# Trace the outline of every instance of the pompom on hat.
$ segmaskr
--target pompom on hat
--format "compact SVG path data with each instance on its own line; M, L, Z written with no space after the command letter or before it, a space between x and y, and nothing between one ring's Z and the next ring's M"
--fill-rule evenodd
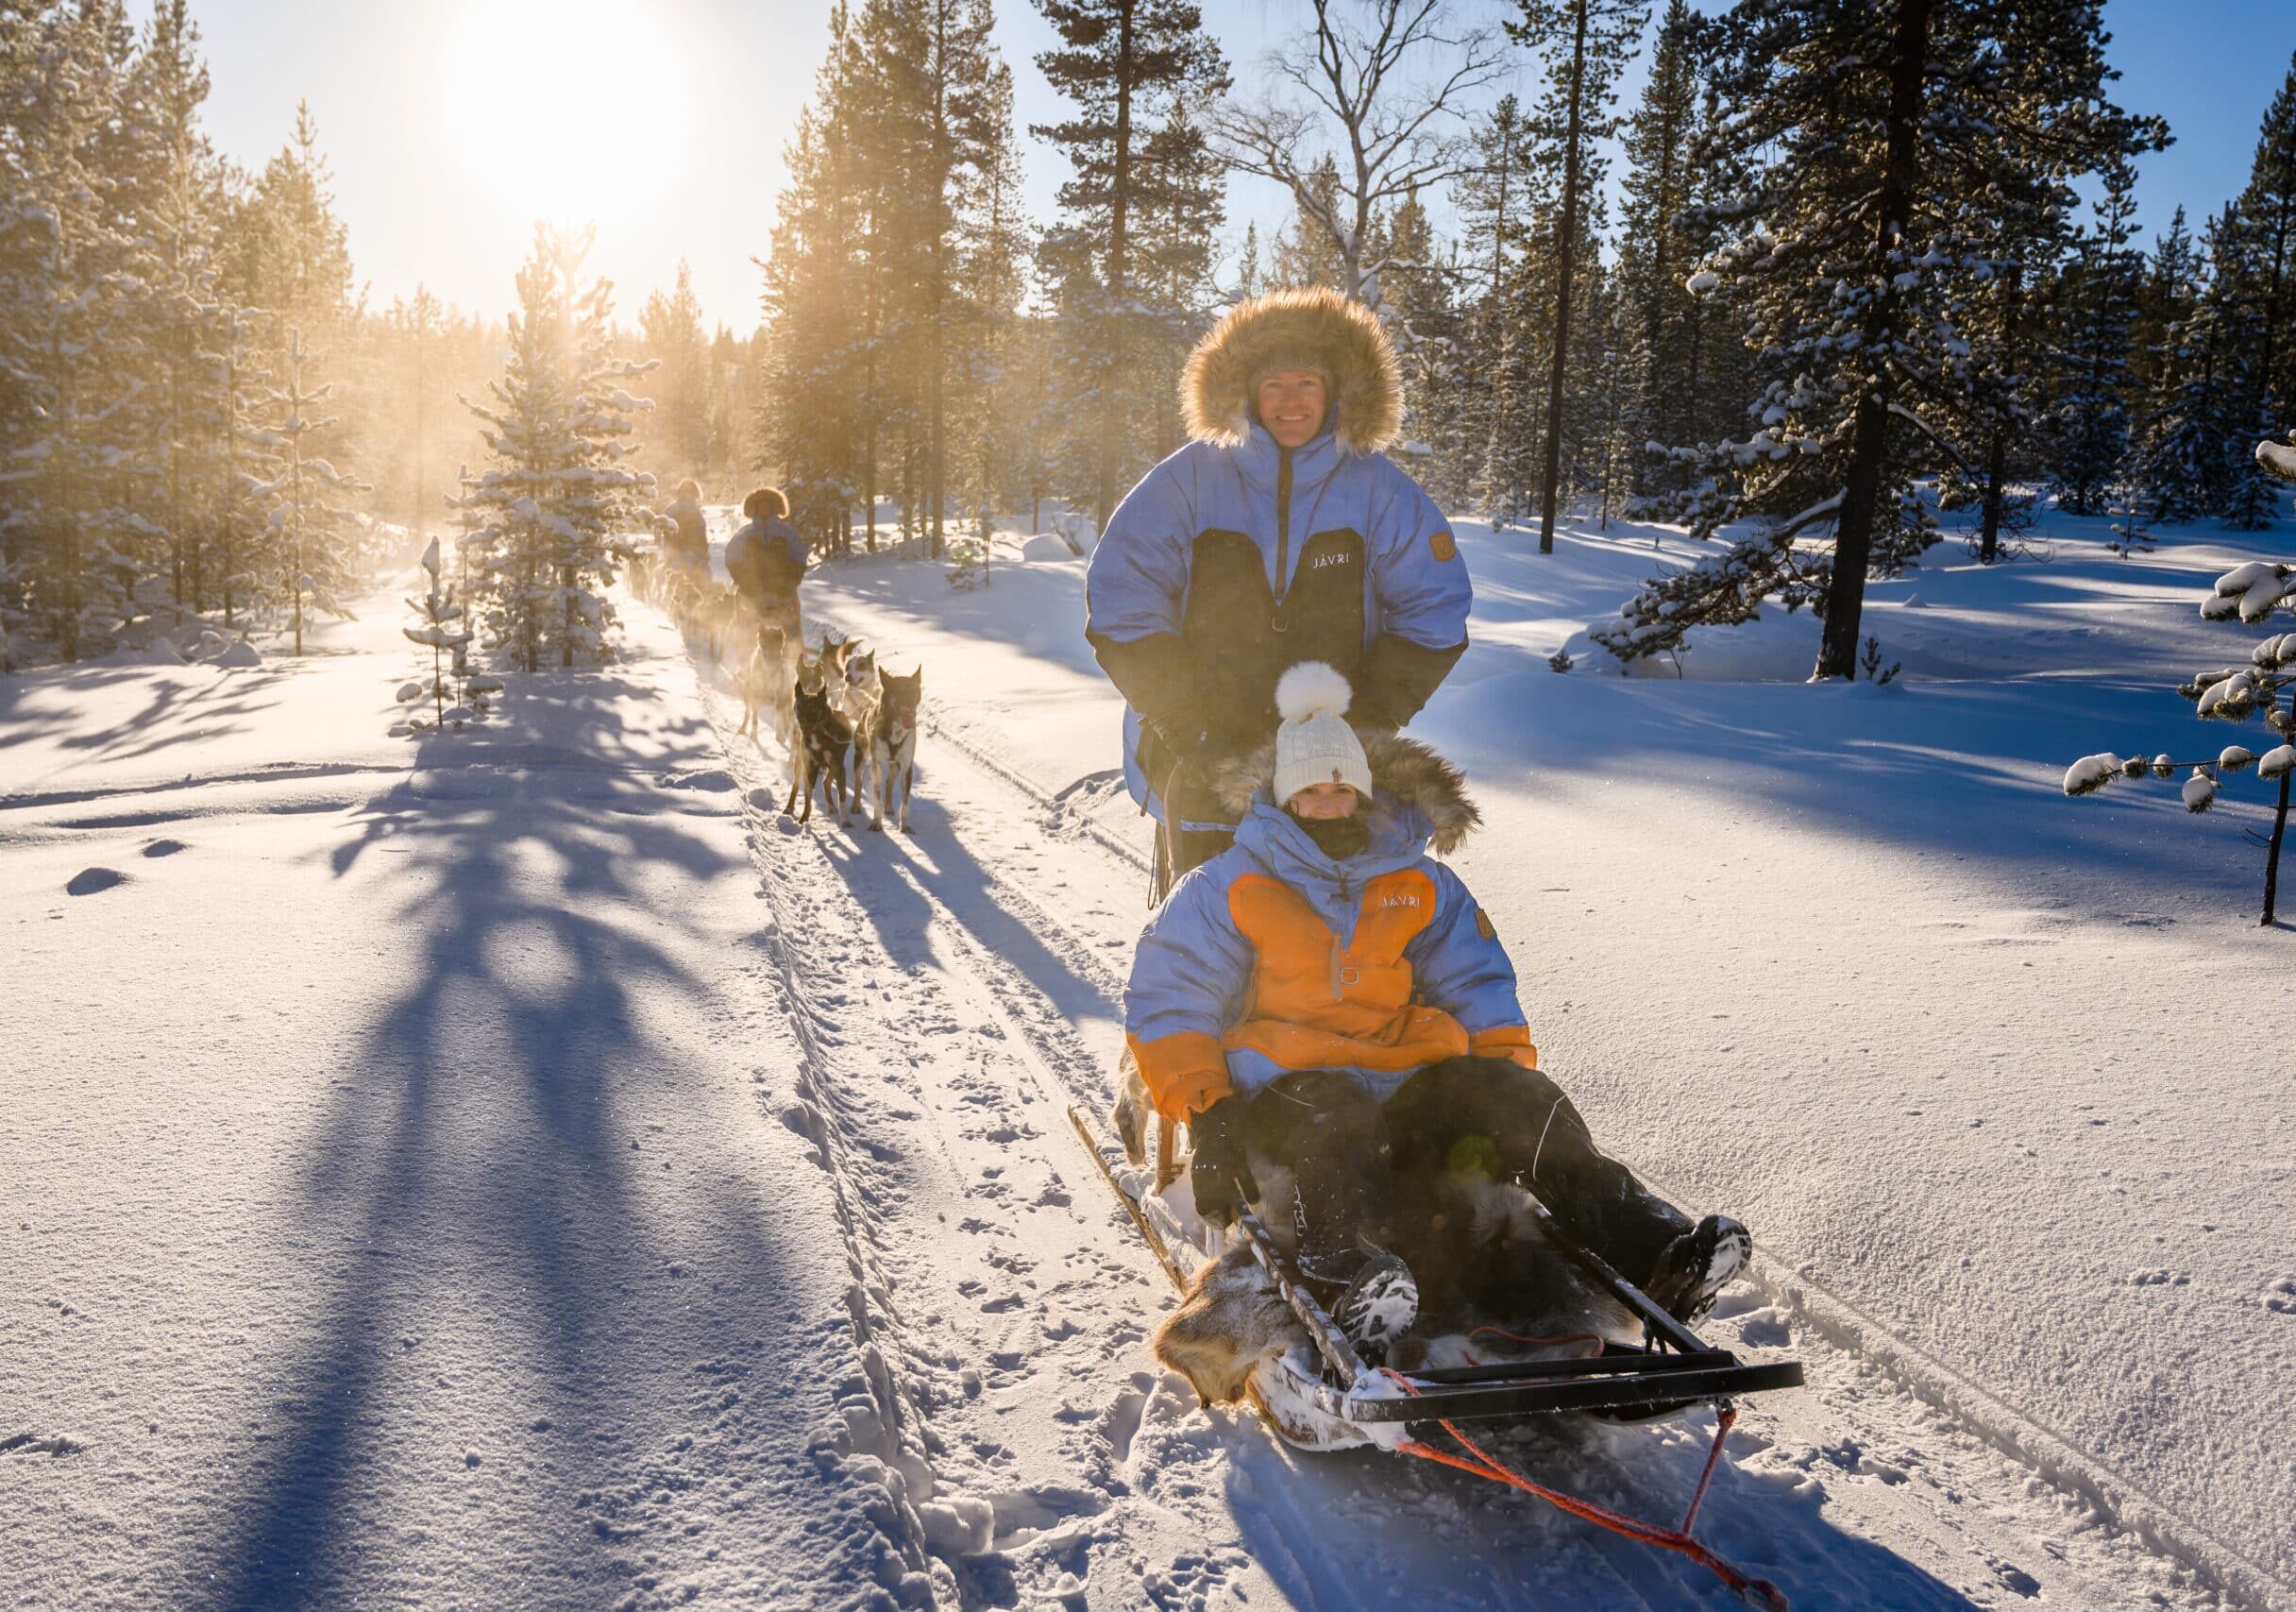
M1277 806L1286 805L1301 790L1328 782L1345 783L1368 800L1374 790L1371 771L1362 744L1343 717L1353 696L1346 677L1325 662L1304 662L1288 670L1277 683L1275 702L1280 721L1276 735L1273 795Z

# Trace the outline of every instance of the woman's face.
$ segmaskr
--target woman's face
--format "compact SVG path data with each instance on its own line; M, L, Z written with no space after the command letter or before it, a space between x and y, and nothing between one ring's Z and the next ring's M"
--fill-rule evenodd
M1296 449L1309 442L1321 432L1327 406L1326 387L1323 376L1309 369L1290 369L1274 372L1260 382L1255 394L1259 421L1282 449Z
M1327 782L1314 785L1296 792L1288 804L1290 811L1299 819L1314 821L1344 819L1353 816L1358 809L1359 798L1356 790L1346 784Z

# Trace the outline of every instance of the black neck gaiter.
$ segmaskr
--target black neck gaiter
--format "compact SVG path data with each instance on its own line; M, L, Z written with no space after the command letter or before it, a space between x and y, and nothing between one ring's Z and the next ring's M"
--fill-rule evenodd
M1370 824L1364 812L1359 808L1353 816L1336 819L1309 819L1294 816L1294 820L1324 853L1336 863L1360 854L1367 849L1370 836Z

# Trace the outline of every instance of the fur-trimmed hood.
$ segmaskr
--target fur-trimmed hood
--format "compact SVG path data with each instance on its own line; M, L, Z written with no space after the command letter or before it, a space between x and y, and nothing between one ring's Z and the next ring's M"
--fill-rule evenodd
M1385 806L1405 815L1415 813L1426 822L1427 842L1438 855L1451 855L1481 822L1479 810L1467 793L1460 772L1423 742L1397 735L1356 729L1371 768L1375 790ZM1241 817L1273 788L1276 746L1272 739L1249 755L1224 762L1217 782L1220 799L1227 809Z
M1181 384L1182 414L1191 437L1222 447L1240 447L1248 437L1254 421L1253 389L1257 380L1279 368L1312 368L1325 376L1329 388L1332 435L1343 452L1361 455L1380 451L1396 438L1403 419L1401 371L1392 344L1376 312L1325 286L1274 292L1233 306L1198 343L1188 362Z

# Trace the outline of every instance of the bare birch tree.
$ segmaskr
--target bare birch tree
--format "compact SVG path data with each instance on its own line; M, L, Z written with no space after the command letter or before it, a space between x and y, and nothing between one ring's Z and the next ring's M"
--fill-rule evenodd
M1213 144L1231 169L1274 180L1292 191L1303 221L1327 235L1342 268L1342 291L1376 308L1386 257L1371 258L1375 220L1427 186L1448 183L1474 163L1473 151L1455 126L1461 103L1507 71L1502 36L1496 28L1458 19L1450 0L1313 0L1314 31L1288 49L1273 51L1262 59L1263 88L1257 98L1225 100L1207 121ZM1340 184L1316 183L1315 171L1327 157L1336 164Z

